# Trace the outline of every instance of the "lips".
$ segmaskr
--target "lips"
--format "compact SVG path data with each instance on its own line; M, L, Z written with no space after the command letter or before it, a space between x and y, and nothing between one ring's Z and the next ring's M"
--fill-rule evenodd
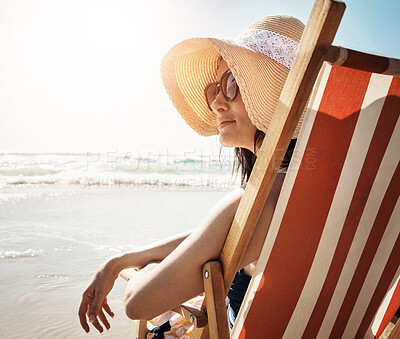
M218 127L219 131L220 130L226 127L227 126L232 124L235 123L235 120L224 120L226 121L221 121Z

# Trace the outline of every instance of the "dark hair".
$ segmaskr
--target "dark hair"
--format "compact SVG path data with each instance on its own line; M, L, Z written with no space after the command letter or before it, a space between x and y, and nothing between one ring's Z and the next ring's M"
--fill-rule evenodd
M244 148L236 147L235 150L235 156L233 170L233 174L234 172L238 173L241 167L241 183L242 185L248 181L254 165L257 158L254 152L249 150ZM279 168L285 168L289 165L294 149L297 139L292 139L290 142L285 154L284 158ZM265 136L265 133L257 129L254 138L254 150L255 152L257 146L261 146L261 144Z

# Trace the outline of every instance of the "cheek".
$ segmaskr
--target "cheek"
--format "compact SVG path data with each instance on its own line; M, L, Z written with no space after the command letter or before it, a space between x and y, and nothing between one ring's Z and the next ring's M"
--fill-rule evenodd
M239 123L245 130L250 131L256 131L256 127L253 124L248 116L248 114L243 103L244 102L241 102L237 103L236 111L237 113L237 120Z
M232 103L232 108L238 120L242 122L242 123L251 124L251 122L248 116L247 109L246 111L245 105L242 99L240 92L239 92L237 97Z

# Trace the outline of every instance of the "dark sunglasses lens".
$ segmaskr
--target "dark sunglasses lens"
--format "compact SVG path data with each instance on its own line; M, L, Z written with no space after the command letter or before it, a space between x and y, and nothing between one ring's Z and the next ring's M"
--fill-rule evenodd
M217 85L216 83L211 83L206 89L205 94L208 106L211 110L211 105L214 101L216 98L218 94L218 90Z
M222 81L221 86L224 92L224 94L228 100L233 100L236 96L237 92L237 88L236 81L232 73L227 73L223 80Z

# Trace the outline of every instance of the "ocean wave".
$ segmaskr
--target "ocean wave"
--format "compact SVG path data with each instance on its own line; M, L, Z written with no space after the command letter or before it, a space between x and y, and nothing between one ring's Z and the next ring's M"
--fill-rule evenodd
M35 257L39 257L40 255L43 251L41 250L28 249L24 251L2 250L0 250L0 259L7 259L22 258Z
M2 156L0 164L0 188L47 187L79 187L88 188L95 187L153 189L229 189L235 180L231 173L233 165L228 161L219 162L215 157L198 154L169 155L155 154L148 152L148 155L140 154L127 160L116 154L96 154L93 158L91 154L67 155L42 155L26 154ZM6 200L0 196L0 202Z
M87 176L79 176L48 178L39 178L35 177L29 178L15 178L3 181L1 186L6 187L21 187L25 186L29 187L36 186L53 186L57 185L66 186L72 186L86 188L96 187L103 188L107 187L134 188L175 188L179 189L186 188L229 188L234 184L236 177L231 175L217 174L163 174L152 173L137 175L122 174L116 175L105 173L92 173ZM2 199L0 194L0 201Z
M230 189L235 183L235 177L219 175L169 175L155 175L151 176L123 177L112 178L114 177L90 178L86 178L79 183L86 188L94 187L97 188L111 188L115 187L145 189L201 189Z
M21 185L53 185L58 183L58 181L56 180L17 180L15 181L10 181L6 184L11 185L16 185L14 186Z
M37 278L42 278L59 279L65 279L65 280L69 279L69 276L64 274L42 274L34 276Z
M5 169L0 169L0 175L7 176L24 176L28 177L33 176L42 176L58 174L59 173L63 171L59 169L54 169L39 167L29 167L27 168Z
M46 197L52 198L61 196L62 193L58 191L54 191L36 192L31 191L29 192L18 192L0 193L0 206L2 202L15 202L28 199L31 198L48 198Z

